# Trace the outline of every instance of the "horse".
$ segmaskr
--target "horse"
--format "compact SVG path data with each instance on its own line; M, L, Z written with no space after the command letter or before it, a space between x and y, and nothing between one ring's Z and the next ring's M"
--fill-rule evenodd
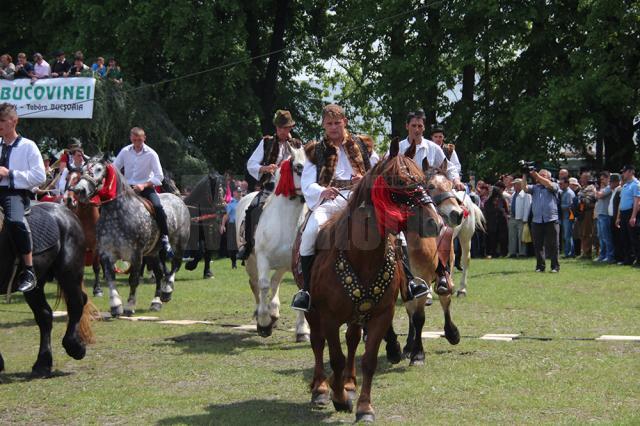
M204 270L204 278L210 277L210 267L213 252L219 249L220 241L219 229L222 217L225 212L224 194L223 185L224 177L215 171L211 171L197 182L189 194L184 199L191 217L191 229L188 250L194 259L185 265L188 270L194 270L202 257L205 263Z
M276 174L277 185L274 193L267 198L255 232L255 243L253 251L246 262L246 270L250 278L249 280L256 304L257 333L263 337L269 337L280 316L280 307L279 290L282 279L285 273L292 270L292 252L297 230L303 221L307 210L301 192L301 176L306 158L303 147L297 149L290 146L291 158L282 162ZM296 342L309 341L309 329L302 312L298 312L296 324ZM246 213L246 209L258 192L249 194L240 200L237 209L237 223L242 223ZM240 242L241 226L236 231L236 236ZM270 271L274 271L273 275L269 278Z
M436 241L436 255L415 265L414 272L426 281L431 282L439 277L438 268L448 266L450 271L453 264L453 258L449 254L453 253L452 246L455 233L465 219L465 210L461 208L456 195L453 191L453 185L443 172L447 167L437 170L428 169L426 173L427 179L427 190L446 226ZM410 359L410 365L423 365L425 357L421 334L425 321L425 310L426 296L408 300L403 295L404 305L409 318L409 328L406 344L403 349L402 356ZM450 315L451 292L454 286L450 274L445 274L447 281L448 292L439 294L439 300L444 313L445 323L445 335L451 344L459 344L459 335ZM387 345L387 358L392 363L399 363L397 336L391 326L385 338ZM411 266L415 263L410 252Z
M82 226L86 244L86 251L84 259L85 266L92 266L94 274L93 293L94 297L103 297L103 292L100 281L101 264L96 249L97 240L96 235L96 226L100 216L99 207L99 203L94 200L86 203L79 202L73 191L68 190L64 195L63 199L68 208L76 214ZM71 171L68 176L68 183L67 187L71 188L78 182L82 174L81 171Z
M159 311L163 304L171 300L175 279L175 275L182 262L182 255L189 238L190 218L188 209L180 197L169 193L159 194L167 219L170 242L175 251L171 271L167 271L164 254L161 250L159 230L150 210L145 201L126 184L123 176L107 158L96 156L86 162L79 182L71 188L81 202L87 202L96 194L101 200L100 217L96 225L97 241L97 251L109 286L111 315L115 317L123 314L130 316L135 313L136 303L136 295L143 258L152 268L156 281L156 291L151 303L151 311ZM114 266L117 259L127 260L131 264L129 276L130 291L126 308L123 309L122 301L116 288Z
M83 359L86 354L86 345L94 342L94 336L90 321L97 310L89 300L83 285L85 241L80 223L73 213L60 204L50 203L37 203L32 206L28 220L30 224L34 241L33 265L38 279L37 286L34 290L24 293L24 297L32 311L40 332L40 344L37 359L32 367L32 377L47 377L51 375L53 359L51 344L51 334L53 319L53 311L46 299L44 291L45 283L54 279L58 280L59 296L64 298L68 312L68 321L62 344L68 355L77 360ZM0 253L0 290L12 291L16 284L16 272L19 266L19 262L15 255L15 251L8 234L3 228L4 214L0 208ZM4 361L0 355L0 371L4 370Z
M305 314L311 329L311 340L315 361L312 383L312 403L325 405L329 400L329 385L334 408L339 411L352 411L356 387L355 353L361 337L362 325L366 324L368 332L362 363L363 382L357 404L356 421L373 421L375 417L370 395L380 343L390 327L398 294L405 281L396 235L401 231L405 233L411 259L418 270L436 254L435 238L442 226L440 217L424 189L424 175L411 159L398 155L399 145L397 138L392 142L389 157L375 166L356 185L345 210L335 216L320 229L316 245L316 256L311 272L311 290L312 310ZM323 357L325 342L329 345L330 364L333 371L332 378L329 382L324 372ZM340 343L340 325L348 324L346 336L348 355L346 362Z

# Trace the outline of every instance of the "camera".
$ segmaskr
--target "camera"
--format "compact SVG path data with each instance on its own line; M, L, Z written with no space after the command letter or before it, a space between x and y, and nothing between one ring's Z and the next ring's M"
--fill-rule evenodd
M536 167L535 162L531 161L520 160L519 163L522 173L527 174L533 171L536 171Z

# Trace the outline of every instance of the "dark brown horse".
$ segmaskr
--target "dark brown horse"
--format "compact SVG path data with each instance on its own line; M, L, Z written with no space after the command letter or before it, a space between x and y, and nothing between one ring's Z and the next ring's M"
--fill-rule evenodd
M373 375L376 369L379 346L390 327L399 290L406 284L395 235L402 230L406 234L411 258L416 268L424 268L422 264L433 258L435 251L434 238L440 231L442 222L425 190L426 182L422 171L408 158L398 155L398 143L393 141L389 159L376 165L356 186L346 209L335 217L320 231L316 245L316 257L312 270L311 289L312 311L306 315L311 331L311 342L315 358L315 366L311 387L313 404L327 404L329 397L329 386L332 391L331 399L337 411L352 411L356 387L355 352L361 337L362 325L366 325L368 332L362 363L363 381L357 404L356 421L374 421L374 415L370 395ZM323 354L326 340L329 348L332 378L328 380L323 369ZM339 327L348 324L347 335L348 356L346 360L341 347Z

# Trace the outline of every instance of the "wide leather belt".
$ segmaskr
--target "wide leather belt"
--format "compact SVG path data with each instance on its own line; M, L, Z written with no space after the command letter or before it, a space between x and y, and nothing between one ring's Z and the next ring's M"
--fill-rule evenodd
M340 189L350 189L353 185L352 181L350 180L332 180L330 184L331 187L334 187Z

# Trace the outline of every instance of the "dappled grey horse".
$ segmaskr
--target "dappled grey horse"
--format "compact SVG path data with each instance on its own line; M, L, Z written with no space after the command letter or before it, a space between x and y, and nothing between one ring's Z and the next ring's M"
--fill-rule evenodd
M151 310L160 311L163 302L171 300L176 273L182 263L182 256L189 239L190 225L189 211L183 201L177 195L165 193L159 194L160 199L167 216L170 242L175 252L171 270L167 270L164 255L161 251L160 236L156 222L144 201L126 184L123 175L106 158L94 157L85 164L82 177L72 189L81 201L85 202L97 195L101 201L100 218L96 226L97 240L97 251L104 269L110 292L110 306L112 316L135 314L137 287L139 283L141 266L144 258L153 269L156 281L156 292L151 304ZM119 259L130 261L131 266L129 278L130 292L127 305L124 309L115 285L114 263Z

